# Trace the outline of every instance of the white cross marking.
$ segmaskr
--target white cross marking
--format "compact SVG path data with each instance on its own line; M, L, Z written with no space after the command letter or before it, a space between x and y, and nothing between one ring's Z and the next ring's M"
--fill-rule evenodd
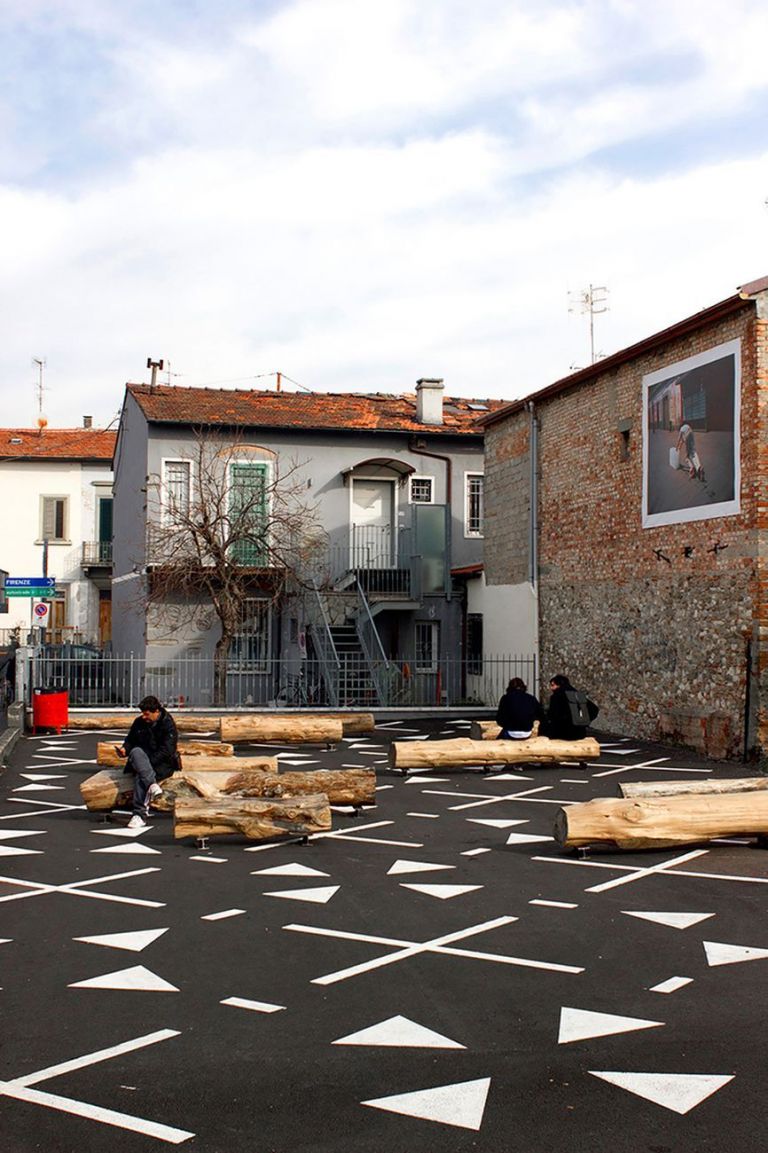
M125 897L107 893L90 891L86 886L90 886L160 871L156 866L142 869L57 885L47 884L10 877L0 876L0 884L8 884L13 886L24 887L26 891L0 897L0 903L58 892L78 896L154 908L165 907L162 902Z

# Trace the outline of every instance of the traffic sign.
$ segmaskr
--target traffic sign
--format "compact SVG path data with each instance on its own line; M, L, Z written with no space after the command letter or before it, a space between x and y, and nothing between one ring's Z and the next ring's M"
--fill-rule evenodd
M49 610L49 605L46 603L39 603L35 605L33 610L35 617L42 621L48 614Z
M22 588L14 587L7 587L5 590L5 596L9 598L19 597L36 598L43 598L50 597L54 594L54 590L51 586L45 587L27 586Z
M5 585L6 589L34 587L37 588L54 588L56 583L56 578L48 576L32 577L9 577L5 578Z

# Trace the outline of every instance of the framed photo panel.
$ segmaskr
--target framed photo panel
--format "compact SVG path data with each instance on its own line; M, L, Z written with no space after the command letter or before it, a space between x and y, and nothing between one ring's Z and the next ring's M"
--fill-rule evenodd
M642 526L646 528L689 522L737 514L740 510L740 388L741 341L736 339L643 376L643 477Z

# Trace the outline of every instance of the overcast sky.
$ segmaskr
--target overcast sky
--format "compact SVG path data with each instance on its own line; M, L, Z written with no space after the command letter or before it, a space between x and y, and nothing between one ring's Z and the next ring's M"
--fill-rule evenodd
M760 0L229 0L0 0L0 198L2 313L0 388L2 426L34 426L38 410L36 358L45 359L43 410L53 426L110 423L120 408L125 382L147 380L146 358L165 359L164 382L272 388L276 370L317 391L411 391L420 376L443 376L448 394L514 399L590 363L589 318L569 311L569 293L606 285L610 310L594 319L596 352L609 354L732 294L738 286L768 273L768 4Z

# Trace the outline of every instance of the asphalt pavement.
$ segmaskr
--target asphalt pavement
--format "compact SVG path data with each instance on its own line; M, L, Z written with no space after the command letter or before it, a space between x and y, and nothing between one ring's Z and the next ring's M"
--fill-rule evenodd
M105 821L83 810L77 786L95 769L97 733L22 737L0 778L0 1131L4 1153L143 1153L175 1144L199 1153L488 1153L583 1153L604 1149L651 1153L756 1153L763 1148L767 1078L764 1035L768 966L768 854L747 837L663 852L623 853L609 846L582 854L563 851L552 839L553 818L562 805L615 794L618 781L746 775L745 766L708 761L668 748L601 736L602 756L585 771L571 764L489 774L483 770L437 771L402 777L387 768L389 741L466 735L466 719L404 717L329 750L319 746L273 747L287 769L370 765L377 770L377 805L358 813L335 811L333 832L303 843L252 844L242 839L211 838L208 850L173 838L171 818L158 816L138 836L127 833L127 813ZM265 746L239 746L246 756Z

